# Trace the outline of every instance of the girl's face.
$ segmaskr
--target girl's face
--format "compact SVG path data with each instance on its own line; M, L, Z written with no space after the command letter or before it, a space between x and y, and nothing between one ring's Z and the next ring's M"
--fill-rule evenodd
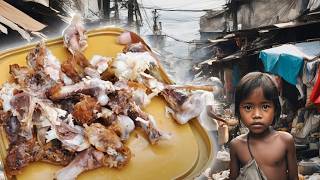
M275 108L273 102L269 100L265 99L262 88L258 88L254 89L248 97L240 102L239 110L241 119L245 126L249 129L251 133L258 134L262 133L269 128L269 127L272 123L275 115Z

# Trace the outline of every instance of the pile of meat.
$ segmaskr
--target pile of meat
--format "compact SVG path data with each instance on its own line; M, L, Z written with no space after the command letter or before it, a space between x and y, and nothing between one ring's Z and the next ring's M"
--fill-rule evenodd
M81 172L101 167L121 168L130 162L131 154L130 150L125 144L134 128L141 128L152 145L156 144L159 140L169 138L170 134L158 129L154 117L143 111L143 107L149 104L152 97L162 94L170 107L170 111L175 119L182 124L199 115L205 104L202 100L207 97L206 93L185 94L180 92L173 86L165 84L159 75L159 64L144 44L128 41L124 53L119 53L115 59L96 55L89 61L82 53L87 45L85 30L76 17L64 32L64 44L71 54L62 64L43 43L39 43L26 57L27 66L21 66L17 64L10 65L9 70L12 79L2 85L0 92L0 119L8 138L9 146L5 163L6 174L10 176L18 174L26 166L31 162L40 161L65 166L56 173L55 179L75 179Z

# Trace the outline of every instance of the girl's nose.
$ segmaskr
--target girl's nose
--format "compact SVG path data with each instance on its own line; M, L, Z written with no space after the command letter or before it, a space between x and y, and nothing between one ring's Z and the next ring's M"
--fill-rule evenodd
M254 108L253 114L253 118L255 119L263 117L262 116L262 110L259 108Z

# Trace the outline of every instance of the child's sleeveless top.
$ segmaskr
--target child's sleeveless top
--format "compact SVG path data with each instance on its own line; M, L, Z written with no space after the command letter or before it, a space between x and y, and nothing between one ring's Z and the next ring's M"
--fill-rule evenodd
M255 160L254 156L252 154L249 143L249 135L247 135L247 143L249 152L251 157L251 161L243 167L240 170L239 176L238 176L236 180L267 180L267 179L263 173L260 169L256 161Z

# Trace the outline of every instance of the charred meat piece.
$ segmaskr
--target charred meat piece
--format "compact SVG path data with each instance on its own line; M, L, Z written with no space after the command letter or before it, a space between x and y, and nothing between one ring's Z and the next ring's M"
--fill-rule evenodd
M96 118L97 120L97 113L100 112L101 112L101 106L97 101L96 99L89 96L84 95L81 100L81 101L75 104L73 113L72 114L75 119L78 123L79 124L86 124L90 125Z
M93 146L100 151L105 152L104 165L104 166L116 168L120 168L126 165L129 161L131 157L131 152L129 148L128 148L123 144L122 144L121 140L114 131L111 130L106 128L102 125L98 123L94 123L89 126L85 125L86 136L88 137L89 141Z
M79 75L77 71L75 68L76 68L76 64L71 60L73 59L68 59L67 61L63 62L61 66L62 72L64 72L68 77L72 79L73 82L79 82L81 79L80 73Z
M73 80L73 82L78 82L82 80L80 79L84 77L84 72L86 67L90 66L89 62L86 58L82 53L77 52L72 56L69 57L68 60L62 63L61 68L62 72L64 72L67 76Z

